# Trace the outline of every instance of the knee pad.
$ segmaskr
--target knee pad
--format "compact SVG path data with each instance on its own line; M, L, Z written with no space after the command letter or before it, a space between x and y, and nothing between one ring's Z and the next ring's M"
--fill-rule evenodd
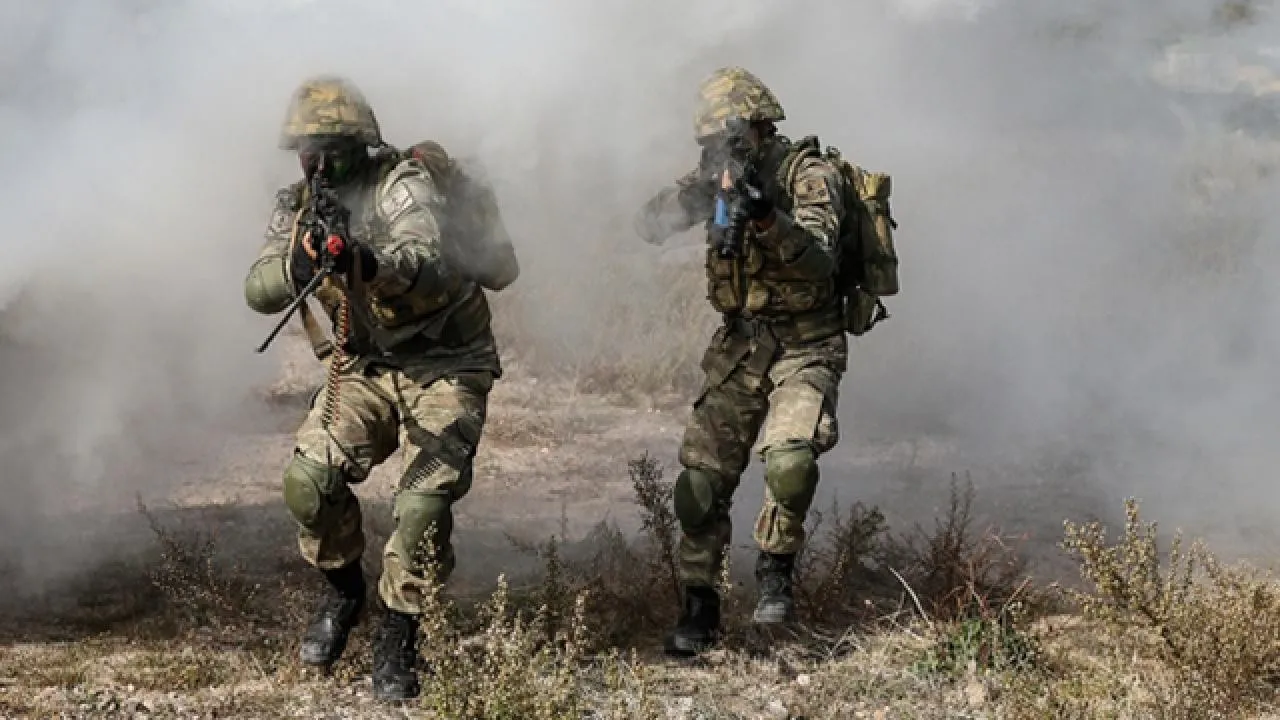
M437 553L436 560L444 562L446 558L440 558L437 554L446 549L452 530L451 500L447 495L404 491L399 494L395 501L395 514L397 525L395 532L396 542L400 554L416 564L427 559L426 550L430 548Z
M808 442L792 441L769 449L765 455L765 481L775 501L782 507L795 515L805 516L815 494L819 475L815 454Z
M686 468L679 475L673 489L674 513L685 531L701 527L712 520L722 505L722 483L715 474L696 468Z
M284 472L283 485L285 504L298 522L308 530L319 531L329 520L334 508L340 507L335 494L341 489L346 490L341 470L313 460L297 452Z

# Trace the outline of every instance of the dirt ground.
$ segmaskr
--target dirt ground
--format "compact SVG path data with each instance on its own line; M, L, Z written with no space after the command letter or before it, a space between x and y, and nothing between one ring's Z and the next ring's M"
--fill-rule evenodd
M629 400L576 391L570 381L543 382L508 363L506 375L494 386L471 493L455 507L459 558L457 581L484 587L500 572L518 571L522 566L506 535L536 542L565 529L570 538L578 537L601 521L611 520L628 532L639 527L626 462L647 453L673 478L678 469L677 455L690 400L675 394L647 398L648 406L638 406ZM892 528L908 531L914 524L929 525L948 501L948 483L953 473L967 474L976 487L975 510L981 519L1021 542L1045 579L1070 580L1069 569L1057 548L1064 520L1116 519L1119 512L1083 472L1062 467L970 467L953 440L923 436L906 442L869 440L846 433L839 446L822 459L822 488L814 507L822 512L834 501L879 506ZM217 507L228 528L237 527L236 514L243 513L254 529L226 534L245 539L266 532L260 546L244 548L251 554L290 554L290 521L280 499L279 477L292 447L293 434L321 377L304 344L295 335L282 353L284 370L278 383L266 391L209 465L188 468L166 501L175 511ZM379 506L389 501L405 463L399 451L356 490L369 508L368 522L389 530L389 512ZM763 482L759 460L753 461L734 500L735 544L744 552L751 552L750 528L762 500Z
M386 718L410 716L405 709L376 705L368 692L368 626L361 625L336 676L324 679L297 666L294 648L318 583L296 554L291 521L280 499L279 476L319 372L296 336L285 339L282 378L245 409L209 462L178 463L169 496L146 498L152 518L169 533L216 538L218 557L234 563L246 587L286 587L246 602L272 603L272 621L230 628L213 623L156 623L164 598L155 594L151 574L160 540L135 507L85 509L81 526L87 537L107 527L118 543L137 549L53 591L10 595L0 616L0 718L233 717ZM658 397L643 407L533 378L515 366L494 389L471 494L456 507L458 567L451 591L461 597L490 593L498 573L517 579L540 562L515 547L513 539L536 542L560 532L575 540L604 519L631 533L639 526L626 460L648 453L672 475L689 400L678 396ZM876 442L847 435L838 450L823 459L823 491L815 507L856 501L880 507L892 529L908 530L913 523L930 524L946 504L951 474L972 471L980 524L996 520L1004 534L1020 541L1041 581L1073 579L1072 567L1058 549L1064 518L1080 521L1115 516L1109 500L1083 475L1061 467L965 468L961 454L946 438L921 438L909 443ZM739 656L721 656L699 670L682 670L666 679L671 717L793 717L780 710L775 693L800 681L774 663L748 669ZM404 461L398 453L357 490L366 511L367 567L376 568L380 540L390 529L389 498ZM749 589L750 527L762 493L758 462L745 477L734 511L737 579ZM895 713L871 691L855 717L957 717L970 715ZM708 693L722 692L738 714L703 714L698 703ZM655 641L637 651L654 668L670 667ZM894 692L910 695L936 691L897 678ZM968 708L964 687L938 695ZM720 687L726 671L741 682Z

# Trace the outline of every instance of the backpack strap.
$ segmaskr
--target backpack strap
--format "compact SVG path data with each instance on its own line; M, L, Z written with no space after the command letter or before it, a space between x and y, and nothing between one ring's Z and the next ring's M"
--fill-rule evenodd
M413 157L425 166L438 187L447 195L450 188L450 182L457 164L440 143L432 140L425 140L415 144L402 154L402 157Z
M820 141L816 135L809 135L790 145L779 164L776 179L778 183L778 187L790 197L796 176L804 160L813 157L822 157Z

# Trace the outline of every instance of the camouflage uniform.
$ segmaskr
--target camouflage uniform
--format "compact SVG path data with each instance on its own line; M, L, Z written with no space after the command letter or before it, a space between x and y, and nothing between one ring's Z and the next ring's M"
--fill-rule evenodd
M719 257L709 242L706 259L709 300L724 318L701 362L707 378L694 404L678 457L684 468L676 482L674 503L683 530L680 545L680 574L687 596L685 625L700 612L697 605L714 605L713 611L703 610L705 624L718 624L718 600L714 594L731 534L729 508L754 444L765 464L766 496L753 533L761 552L757 576L785 584L772 590L788 594L791 562L804 543L803 523L818 484L817 458L835 445L838 439L836 412L838 387L848 361L842 314L843 300L834 282L839 254L838 232L842 214L839 171L819 155L799 153L795 143L776 133L764 133L757 147L760 189L773 206L772 225L748 224L742 253L734 259ZM767 128L785 116L775 98L756 77L738 67L717 71L701 87L696 129L705 154L699 167L653 197L636 216L637 233L653 244L704 221L710 228L719 177L718 167L709 167L705 140L722 131L726 118L735 113Z
M397 621L422 613L425 553L434 552L446 577L454 565L451 506L467 494L472 480L472 464L485 421L488 392L502 372L483 286L498 290L514 280L519 270L495 208L489 241L498 248L486 275L469 271L466 253L450 232L441 182L418 157L393 151L382 144L372 112L352 84L337 78L316 78L303 85L289 110L282 146L297 150L307 137L355 136L360 149L343 178L332 185L339 202L350 212L349 241L354 249L351 271L320 286L315 296L333 323L335 342L327 343L310 314L302 317L330 374L297 434L294 454L284 474L284 500L298 524L300 550L308 562L324 571L347 605L322 607L302 651L306 661L324 665L337 659L364 594L358 567L365 545L359 501L351 489L404 443L408 462L394 500L395 530L385 545L378 595ZM279 191L260 254L246 278L246 301L257 312L274 315L285 308L311 273L307 260L298 250L297 222L307 201L305 180ZM391 695L417 693L394 687ZM380 149L370 157L367 145Z

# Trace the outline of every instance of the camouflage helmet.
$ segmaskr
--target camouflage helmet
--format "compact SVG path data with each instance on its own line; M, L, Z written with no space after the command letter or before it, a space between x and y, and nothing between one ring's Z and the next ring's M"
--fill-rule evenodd
M697 108L695 114L695 134L699 140L724 131L727 117L740 116L751 122L770 121L777 122L785 119L784 111L774 94L751 72L741 67L725 67L716 70L701 83L698 92Z
M348 78L332 75L321 75L307 79L294 91L287 109L280 140L280 147L289 150L297 150L303 138L351 137L367 146L376 147L382 144L380 129L372 109L359 89Z

